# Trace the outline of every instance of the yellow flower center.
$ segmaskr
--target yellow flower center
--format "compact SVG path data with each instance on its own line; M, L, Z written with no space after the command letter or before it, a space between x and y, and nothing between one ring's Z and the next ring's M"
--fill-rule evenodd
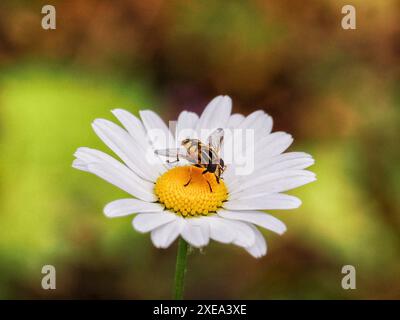
M201 174L205 169L192 166L180 166L169 170L158 178L155 185L155 193L158 197L160 203L164 204L166 208L184 217L207 215L216 211L228 197L227 189L222 179L218 184L215 175L211 173Z

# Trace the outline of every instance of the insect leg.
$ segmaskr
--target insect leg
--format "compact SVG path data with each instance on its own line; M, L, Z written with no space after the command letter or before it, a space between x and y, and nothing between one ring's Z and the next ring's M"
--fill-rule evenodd
M211 194L213 192L210 182L207 180L206 181L209 187Z
M177 160L171 161L170 160L166 160L167 163L172 164L180 161L179 160L178 158Z
M166 162L172 164L178 162L179 162L179 158L178 153L176 159L177 160L171 161L168 159L167 158Z
M190 166L189 169L189 173L190 177L187 183L183 185L185 186L185 187L189 185L192 179L192 166Z
M212 192L213 192L212 188L210 183L206 177L204 177L209 187L211 193ZM210 172L207 167L202 173L203 175L209 172Z

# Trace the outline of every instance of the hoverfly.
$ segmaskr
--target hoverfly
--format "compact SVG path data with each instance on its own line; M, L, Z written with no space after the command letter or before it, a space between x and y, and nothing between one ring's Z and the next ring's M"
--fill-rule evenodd
M190 162L194 166L200 168L204 168L202 174L213 173L218 184L225 169L225 165L223 160L220 156L220 151L224 136L224 132L222 128L214 130L208 138L208 144L204 144L200 140L187 138L182 141L181 144L183 148L175 148L156 150L154 154L177 159L172 162L167 160L168 163L173 163L178 162L180 158L185 159ZM190 170L190 176L188 182L184 186L188 186L192 180L191 169ZM212 193L212 187L208 180L206 180L210 189Z

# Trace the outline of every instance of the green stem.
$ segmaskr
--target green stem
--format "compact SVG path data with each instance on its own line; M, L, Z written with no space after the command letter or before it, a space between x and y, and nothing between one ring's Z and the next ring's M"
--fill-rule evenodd
M175 300L183 300L184 283L186 270L188 245L186 241L182 238L179 239L179 240L177 256L175 274L175 292L174 294Z

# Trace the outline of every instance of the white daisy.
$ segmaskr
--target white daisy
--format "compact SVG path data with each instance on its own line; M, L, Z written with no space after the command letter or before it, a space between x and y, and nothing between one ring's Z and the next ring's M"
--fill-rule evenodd
M297 197L281 193L316 180L315 174L304 169L312 165L314 161L310 155L300 152L283 153L291 144L293 140L290 134L282 132L272 132L272 118L260 109L245 117L239 114L231 114L232 102L228 96L218 96L209 103L200 117L193 112L183 111L179 116L173 133L157 114L149 110L140 111L140 119L125 110L119 109L111 111L122 124L124 129L110 121L103 119L96 119L92 125L95 132L103 141L123 162L97 150L84 147L78 149L75 153L74 168L92 173L125 191L129 194L129 198L116 200L105 206L104 212L107 217L118 217L134 214L133 227L141 233L151 232L152 243L158 248L167 248L179 235L193 247L205 247L211 239L223 243L231 243L244 248L253 256L258 258L266 254L267 246L263 236L256 226L281 234L287 230L285 224L273 216L262 211L272 209L292 209L300 206L301 202ZM182 160L173 165L167 163L165 159L154 154L155 150L175 147L180 144L182 131L191 132L199 137L203 137L204 129L212 130L218 128L248 130L253 130L255 139L253 173L238 176L236 163L228 164L219 184L212 173L202 174L203 168L197 168ZM189 175L192 170L192 181L186 186ZM160 132L166 138L160 140Z

